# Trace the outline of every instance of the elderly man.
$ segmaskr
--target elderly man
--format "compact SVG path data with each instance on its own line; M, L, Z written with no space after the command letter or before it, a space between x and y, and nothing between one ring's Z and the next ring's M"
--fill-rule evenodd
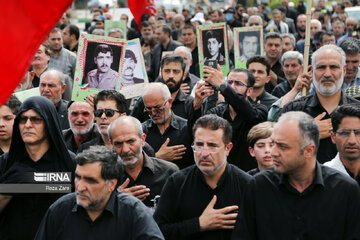
M360 186L360 108L358 104L348 104L337 107L331 115L332 124L333 128L331 135L332 141L336 145L338 152L335 158L323 165L331 167L338 170L347 175L355 179Z
M246 141L247 134L251 127L261 122L266 120L267 114L267 110L265 106L261 104L254 104L249 98L253 91L253 87L255 82L255 78L251 72L245 69L234 69L230 71L225 82L221 69L215 69L208 67L204 67L204 76L211 85L219 89L220 93L224 96L225 102L219 104L206 113L210 113L215 114L226 119L232 125L233 135L231 141L233 143L233 147L230 152L228 159L229 162L246 171L247 171L257 166L248 152L248 145Z
M95 138L100 137L98 129L94 123L94 118L93 107L89 103L85 102L70 102L68 109L68 120L70 125L70 129L64 130L63 135L68 149L73 152L76 153L79 147L83 144L90 141Z
M295 83L298 77L302 72L303 68L303 55L296 51L287 51L289 52L284 53L281 59L281 61L282 69L285 75L285 77L287 81L285 81L279 84L275 87L271 93L273 95L279 98L283 96L291 90L295 85Z
M215 239L230 239L230 238L246 183L250 180L250 176L233 165L227 162L227 158L233 145L231 141L232 135L231 125L224 119L215 115L205 115L197 120L193 128L194 140L193 146L195 161L195 165L182 170L170 176L164 187L159 203L154 214L154 217L166 239L196 239L200 240L204 239L208 240Z
M32 62L32 69L35 74L33 79L32 82L32 86L34 87L38 87L40 82L40 78L43 73L48 69L48 64L50 60L51 55L50 54L50 50L48 45L43 43L43 44L40 45L36 53Z
M315 120L307 114L302 112L290 112L281 116L279 120L275 125L271 138L274 145L271 154L276 168L264 171L254 176L247 186L240 209L232 239L269 239L269 237L277 239L360 239L360 189L356 182L337 171L322 165L316 161L317 151L319 144L319 129Z
M77 164L75 172L75 193L71 193L61 198L52 205L47 212L40 226L35 238L36 240L67 239L77 239L81 240L90 239L128 239L145 240L149 239L159 240L163 239L161 232L149 212L140 201L126 194L116 192L117 180L119 176L119 158L116 152L104 146L92 146L91 148L77 155L76 160Z
M118 72L114 71L111 67L113 60L113 50L109 45L105 44L100 44L95 48L94 55L94 62L98 68L91 71L87 73L86 81L89 85L90 88L94 88L108 90L115 90L117 85L117 81L119 76Z
M73 79L74 78L76 62L76 55L63 47L63 43L62 32L60 29L56 28L54 29L53 29L48 38L48 41L50 45L51 53L51 57L48 66L49 69L56 69L67 75Z
M310 56L316 50L316 46L312 42L315 36L315 33L321 31L322 29L322 25L320 21L316 19L312 19L310 22L310 45L309 52ZM305 39L298 41L296 45L295 50L300 52L300 53L304 55L305 43Z
M148 207L154 207L156 204L156 199L160 194L165 182L170 175L179 169L176 165L170 162L149 156L143 151L146 135L143 133L142 126L139 120L130 116L122 116L111 123L108 129L108 134L114 149L122 159L122 164L124 169L124 173L120 183L124 183L119 188L120 191L125 192L138 198Z
M138 62L135 55L133 51L129 49L126 49L125 53L124 64L123 68L122 75L121 85L129 85L133 84L144 83L144 79L142 78L138 78L134 76L134 71L136 67L137 62Z
M65 91L67 86L65 82L65 76L62 72L52 69L54 70L49 70L42 74L40 78L40 85L39 89L40 91L40 95L49 99L53 103L56 108L58 118L60 122L60 126L62 130L68 129L70 127L67 118L67 114L68 108L67 110L68 101L63 99L62 100L62 96Z
M341 88L344 80L345 68L345 54L342 49L334 45L325 45L319 49L314 53L312 58L313 74L313 81L315 88L315 93L298 99L291 102L284 106L281 112L296 111L303 111L315 118L319 125L320 131L320 145L317 154L319 162L323 163L334 158L337 152L336 147L331 141L330 134L332 128L330 115L337 106L349 103L360 103L360 102L343 94Z
M283 47L282 54L283 54L288 51L294 51L296 43L295 41L296 41L294 36L293 35L293 34L288 33L286 34L282 34L283 42Z
M346 56L346 71L343 84L342 86L342 90L344 90L350 87L355 86L359 86L360 84L360 78L358 72L360 61L360 42L358 39L354 38L350 37L352 38L347 38L340 42L339 47L345 52Z
M354 30L354 26L357 24L358 20L354 17L349 17L347 18L346 19L345 24L346 34L338 39L337 43L340 44L342 40L346 39L353 36L352 35L352 34Z
M23 102L15 119L9 152L1 156L0 161L0 183L34 183L28 181L34 179L34 172L74 172L75 166L73 160L74 154L67 150L65 143L63 139L56 111L53 103L44 97L36 96L38 97L32 97ZM41 220L47 209L62 194L52 193L41 194L29 193L24 193L11 196L0 195L0 210L1 214L0 235L0 239L34 239L35 234Z

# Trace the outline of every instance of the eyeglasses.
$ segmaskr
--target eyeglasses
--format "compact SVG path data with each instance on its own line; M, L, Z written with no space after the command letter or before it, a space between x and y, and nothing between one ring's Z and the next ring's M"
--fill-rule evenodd
M333 39L329 40L324 40L323 42L324 44L328 44L335 43L335 40L331 40Z
M108 117L113 117L115 113L115 112L119 112L118 110L108 109L96 109L98 110L94 110L94 113L95 117L101 117L105 111L105 116Z
M227 80L227 84L230 85L234 84L236 86L240 87L245 86L246 88L247 85L240 81L232 80Z
M354 133L357 138L360 138L360 129L343 129L345 130L340 130L336 132L336 134L342 137L349 137L351 133L351 132L355 132Z
M195 143L191 146L194 152L202 152L203 150L207 150L208 153L215 153L221 148L226 146L224 145L220 147L210 145L209 147L209 144L206 148L204 145L204 143L197 142L199 143Z
M19 121L20 124L26 124L29 118L31 120L29 121L33 124L40 124L43 120L43 118L35 116L29 116L31 117L25 116L20 116Z
M152 115L153 112L155 112L155 114L160 114L164 111L165 107L166 103L167 105L168 100L166 100L164 104L162 106L150 107L151 108L146 107L144 108L144 112L148 114L148 115Z
M249 23L249 26L259 26L261 24L257 23Z

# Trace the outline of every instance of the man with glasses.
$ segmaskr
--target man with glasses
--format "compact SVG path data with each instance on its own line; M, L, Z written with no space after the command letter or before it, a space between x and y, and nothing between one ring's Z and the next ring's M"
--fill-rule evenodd
M74 173L75 167L73 160L75 155L67 150L65 143L63 139L55 107L51 101L43 97L32 97L23 102L14 121L13 132L9 152L1 156L0 161L0 183L34 183L34 172L69 172ZM20 193L4 195L0 194L0 239L34 239L35 234L43 216L50 205L63 194L57 193L30 193L18 192ZM23 190L32 190L30 186Z
M262 18L260 16L256 15L251 15L253 16L250 16L246 25L249 26L262 26L263 22Z
M355 104L347 104L338 107L331 115L331 119L333 128L331 133L331 137L332 141L336 145L338 152L335 158L328 162L324 163L325 166L328 166L338 170L343 173L355 179L360 186L360 109L359 105Z
M266 121L267 117L267 110L265 106L261 104L254 104L249 98L253 91L253 87L255 79L252 73L245 69L234 69L230 71L225 82L221 69L215 69L205 66L204 69L204 76L211 85L217 88L224 97L225 101L210 109L207 113L215 114L226 119L231 124L233 131L233 135L231 141L234 145L229 154L228 161L246 171L247 171L256 167L256 162L254 162L248 151L248 145L246 141L247 135L251 127L261 122Z
M227 158L233 146L232 140L232 128L228 121L215 115L211 114L202 117L197 120L193 128L194 142L193 146L195 161L195 165L182 170L170 176L165 185L158 205L154 214L154 218L166 239L204 239L208 240L217 239L230 239L237 215L238 207L240 205L245 185L250 181L250 176L233 165L227 162Z
M173 99L167 86L162 83L150 83L144 92L142 97L145 105L144 112L151 118L142 123L144 133L147 135L147 142L151 145L155 152L155 157L166 160L171 161L179 166L180 170L181 169L192 164L193 155L192 157L191 144L192 140L187 125L188 125L187 120L176 115L172 110Z
M266 106L268 110L270 109L272 104L278 100L278 98L272 95L265 90L266 83L267 84L268 84L271 78L270 73L271 70L269 61L264 57L260 56L255 56L247 60L246 66L249 71L251 71L255 78L255 82L253 86L253 90L250 96L252 100L258 103L260 103Z

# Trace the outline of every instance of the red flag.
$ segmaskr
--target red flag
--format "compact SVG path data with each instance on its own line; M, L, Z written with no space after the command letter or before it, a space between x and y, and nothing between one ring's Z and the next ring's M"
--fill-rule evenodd
M10 0L8 1L2 1L1 10L2 8L2 18L1 23L2 35L0 39L0 51L1 55L0 62L0 70L2 77L0 81L0 104L5 103L13 91L17 86L27 70L30 66L32 60L39 46L43 42L62 15L70 5L73 0L15 0L17 1Z
M128 0L128 6L138 26L138 27L140 31L141 23L141 16L144 14L149 14L150 16L154 16L156 15L156 11L155 4L154 0Z

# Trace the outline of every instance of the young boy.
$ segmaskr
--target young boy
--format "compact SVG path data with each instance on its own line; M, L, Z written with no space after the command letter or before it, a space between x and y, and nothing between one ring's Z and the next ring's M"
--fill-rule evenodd
M248 134L247 138L249 145L249 149L250 155L256 159L258 167L249 171L248 174L253 175L261 171L273 166L273 161L271 156L272 142L270 138L273 131L274 123L272 122L263 122L256 125L251 128Z

